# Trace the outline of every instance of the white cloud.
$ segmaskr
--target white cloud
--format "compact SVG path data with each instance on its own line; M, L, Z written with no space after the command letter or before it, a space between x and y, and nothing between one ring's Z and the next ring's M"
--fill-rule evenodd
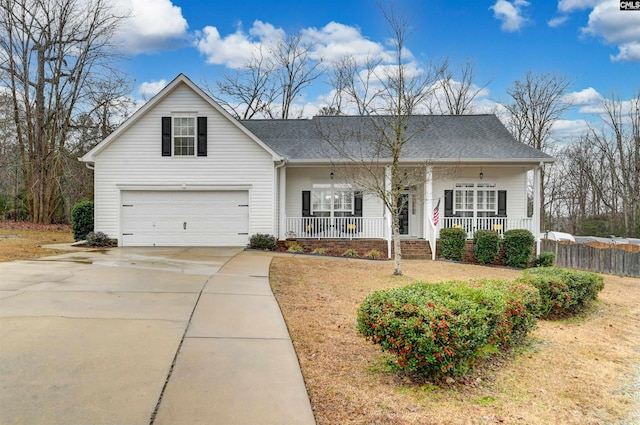
M554 122L551 131L551 135L555 138L561 140L570 140L579 138L588 132L589 128L589 123L585 120L579 119L577 120L558 120Z
M309 28L302 31L303 36L308 43L312 46L312 57L317 60L332 62L346 56L352 56L359 63L363 62L370 58L383 59L385 62L391 60L391 55L387 52L382 44L370 41L363 36L358 28L334 22L331 22L320 29Z
M568 16L560 16L551 19L547 22L548 26L554 28L560 26L565 23L568 19Z
M611 55L610 58L613 61L640 61L640 42L633 42L627 43L618 46L619 52L616 56Z
M560 0L558 3L558 10L562 12L570 13L576 10L582 10L589 9L595 7L599 3L600 3L604 0Z
M523 8L530 5L530 3L524 0L514 0L510 2L506 0L497 0L494 5L490 7L494 13L494 17L502 22L501 26L502 30L510 32L519 31L529 20L523 16Z
M115 10L129 16L122 23L115 37L115 41L123 52L133 54L151 52L170 47L180 40L184 40L187 36L188 23L182 15L181 7L176 6L169 0L113 0Z
M640 61L640 13L633 11L621 11L619 8L620 0L559 0L558 10L564 13L570 13L577 10L590 9L587 26L581 28L582 34L603 39L605 43L618 46L619 54L610 56L611 61ZM549 24L554 23L562 17L550 20Z
M229 68L238 69L246 65L249 60L262 49L263 54L268 55L270 49L283 39L285 35L284 31L268 23L257 20L247 34L239 26L235 33L222 37L216 27L210 26L205 27L200 33L196 42L196 46L200 52L206 56L206 62L210 64L223 65Z
M164 88L167 84L167 80L161 79L163 80L147 82L143 82L138 89L138 93L145 99L148 99L152 97Z
M564 99L566 102L570 103L575 106L587 105L594 104L602 102L603 98L601 94L597 92L594 88L590 87L580 91L567 94Z

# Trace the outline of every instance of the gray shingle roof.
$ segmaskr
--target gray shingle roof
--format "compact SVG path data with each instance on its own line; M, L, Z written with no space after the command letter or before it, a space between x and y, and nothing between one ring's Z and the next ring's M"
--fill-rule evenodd
M402 159L406 161L467 161L496 160L501 162L518 161L535 162L540 161L551 162L553 157L515 140L495 115L443 115L436 116L420 115L409 117L406 134L416 134L402 149ZM341 157L334 146L344 146L357 157L364 156L357 153L365 146L369 148L373 145L370 141L376 134L372 119L382 125L389 117L336 116L322 116L311 119L289 120L245 120L239 121L266 144L292 162L335 159ZM384 153L375 157L385 158Z

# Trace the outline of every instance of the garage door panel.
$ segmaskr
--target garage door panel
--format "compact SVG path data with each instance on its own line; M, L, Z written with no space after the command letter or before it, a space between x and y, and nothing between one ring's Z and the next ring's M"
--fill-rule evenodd
M228 245L243 246L248 242L249 222L248 191L122 191L122 238L124 246L221 246Z

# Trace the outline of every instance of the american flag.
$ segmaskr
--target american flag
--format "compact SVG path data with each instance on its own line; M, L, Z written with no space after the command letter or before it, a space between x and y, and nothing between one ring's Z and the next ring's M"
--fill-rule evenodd
M433 220L434 226L437 226L439 222L439 214L440 198L433 212Z

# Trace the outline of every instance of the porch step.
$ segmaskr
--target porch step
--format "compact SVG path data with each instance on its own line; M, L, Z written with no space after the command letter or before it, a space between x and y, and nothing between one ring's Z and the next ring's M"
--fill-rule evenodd
M403 259L431 259L431 255L432 253L429 241L422 239L417 239L415 240L401 240L401 250Z

